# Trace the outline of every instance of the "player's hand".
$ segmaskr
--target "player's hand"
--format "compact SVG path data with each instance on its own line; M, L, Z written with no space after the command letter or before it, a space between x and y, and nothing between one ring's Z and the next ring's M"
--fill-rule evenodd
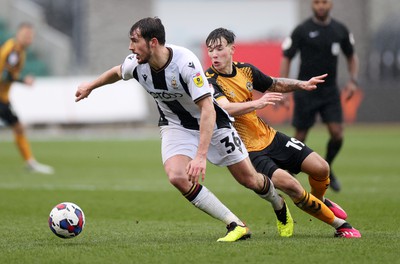
M317 88L317 84L319 84L325 82L325 80L324 79L329 75L327 74L323 74L323 75L312 77L310 80L306 81L302 87L302 89L309 91L315 90Z
M83 83L79 85L75 94L76 100L75 98L75 102L77 102L83 99L88 97L92 90L91 91L89 83Z
M290 95L288 93L284 93L283 95L282 93L282 100L281 100L278 102L277 103L278 106L282 106L286 108L287 109L291 108L290 107Z
M203 182L205 178L206 166L206 159L204 158L196 157L195 159L191 160L188 164L186 168L186 172L188 176L189 181L193 183L193 184L197 184L199 181L200 175Z
M345 95L345 99L346 101L350 100L353 96L355 92L358 88L358 86L355 82L350 80L343 89L343 91Z
M263 96L258 99L253 101L255 103L254 107L257 109L261 109L269 105L274 105L278 102L282 100L283 96L282 93L272 92L267 92L269 93L264 93Z
M34 82L34 77L30 75L28 75L24 77L23 82L25 84L29 86L32 86Z

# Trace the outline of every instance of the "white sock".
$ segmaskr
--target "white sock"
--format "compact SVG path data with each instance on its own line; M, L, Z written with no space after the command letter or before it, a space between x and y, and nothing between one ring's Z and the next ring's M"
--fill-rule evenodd
M271 203L274 210L280 210L283 208L284 202L283 198L280 196L278 194L272 182L267 176L263 175L265 180L269 182L268 192L263 194L258 193L258 194L261 198L266 200L270 202ZM268 182L264 183L267 184L267 183Z
M222 221L227 225L231 223L231 222L235 222L239 225L244 225L244 223L225 206L215 195L204 186L202 188L198 194L191 202L194 206L205 212L211 216Z
M331 225L333 227L336 229L343 225L345 222L346 224L346 221L337 217L335 217L335 218Z

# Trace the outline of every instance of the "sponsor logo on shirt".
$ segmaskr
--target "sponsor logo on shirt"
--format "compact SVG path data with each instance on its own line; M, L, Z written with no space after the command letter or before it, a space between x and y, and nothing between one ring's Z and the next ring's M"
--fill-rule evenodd
M198 87L202 87L204 84L203 78L202 77L200 73L197 73L193 78L193 80L196 86Z
M317 31L310 31L309 33L309 37L312 38L317 38L315 37L319 36L319 31L315 30Z

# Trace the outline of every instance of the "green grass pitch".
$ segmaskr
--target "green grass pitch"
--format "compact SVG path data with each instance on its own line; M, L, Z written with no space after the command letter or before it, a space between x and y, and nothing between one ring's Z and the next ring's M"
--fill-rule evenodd
M344 146L334 165L335 171L341 181L343 190L337 194L328 189L327 196L341 205L349 214L348 221L362 232L362 239L343 239L333 238L333 228L307 215L299 209L285 196L295 221L295 235L290 238L280 238L277 234L274 215L270 205L258 198L255 194L236 183L225 168L219 168L209 164L204 184L216 194L230 209L247 222L253 233L251 240L225 244L215 242L226 230L224 224L197 210L189 203L169 184L161 163L159 139L129 140L32 140L31 144L38 160L55 166L56 174L52 176L33 174L24 171L21 160L12 141L0 139L0 263L239 263L399 263L400 213L398 206L400 199L400 125L352 125L346 127ZM63 240L52 234L47 223L49 213L53 206L62 201L74 202L82 208L86 216L86 225L79 237ZM316 127L310 135L307 144L324 156L327 137L324 127ZM308 179L303 173L296 176L309 191ZM289 135L294 132L286 126L279 129Z

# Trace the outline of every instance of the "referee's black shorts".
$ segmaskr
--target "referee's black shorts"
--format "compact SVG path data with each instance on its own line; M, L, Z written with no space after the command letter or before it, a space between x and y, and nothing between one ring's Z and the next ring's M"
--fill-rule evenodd
M343 116L339 90L338 90L337 86L330 86L326 87L317 88L321 91L316 90L311 92L307 91L296 91L294 94L294 108L292 125L298 129L308 129L314 125L318 114L321 118L322 122L327 123L343 123Z

